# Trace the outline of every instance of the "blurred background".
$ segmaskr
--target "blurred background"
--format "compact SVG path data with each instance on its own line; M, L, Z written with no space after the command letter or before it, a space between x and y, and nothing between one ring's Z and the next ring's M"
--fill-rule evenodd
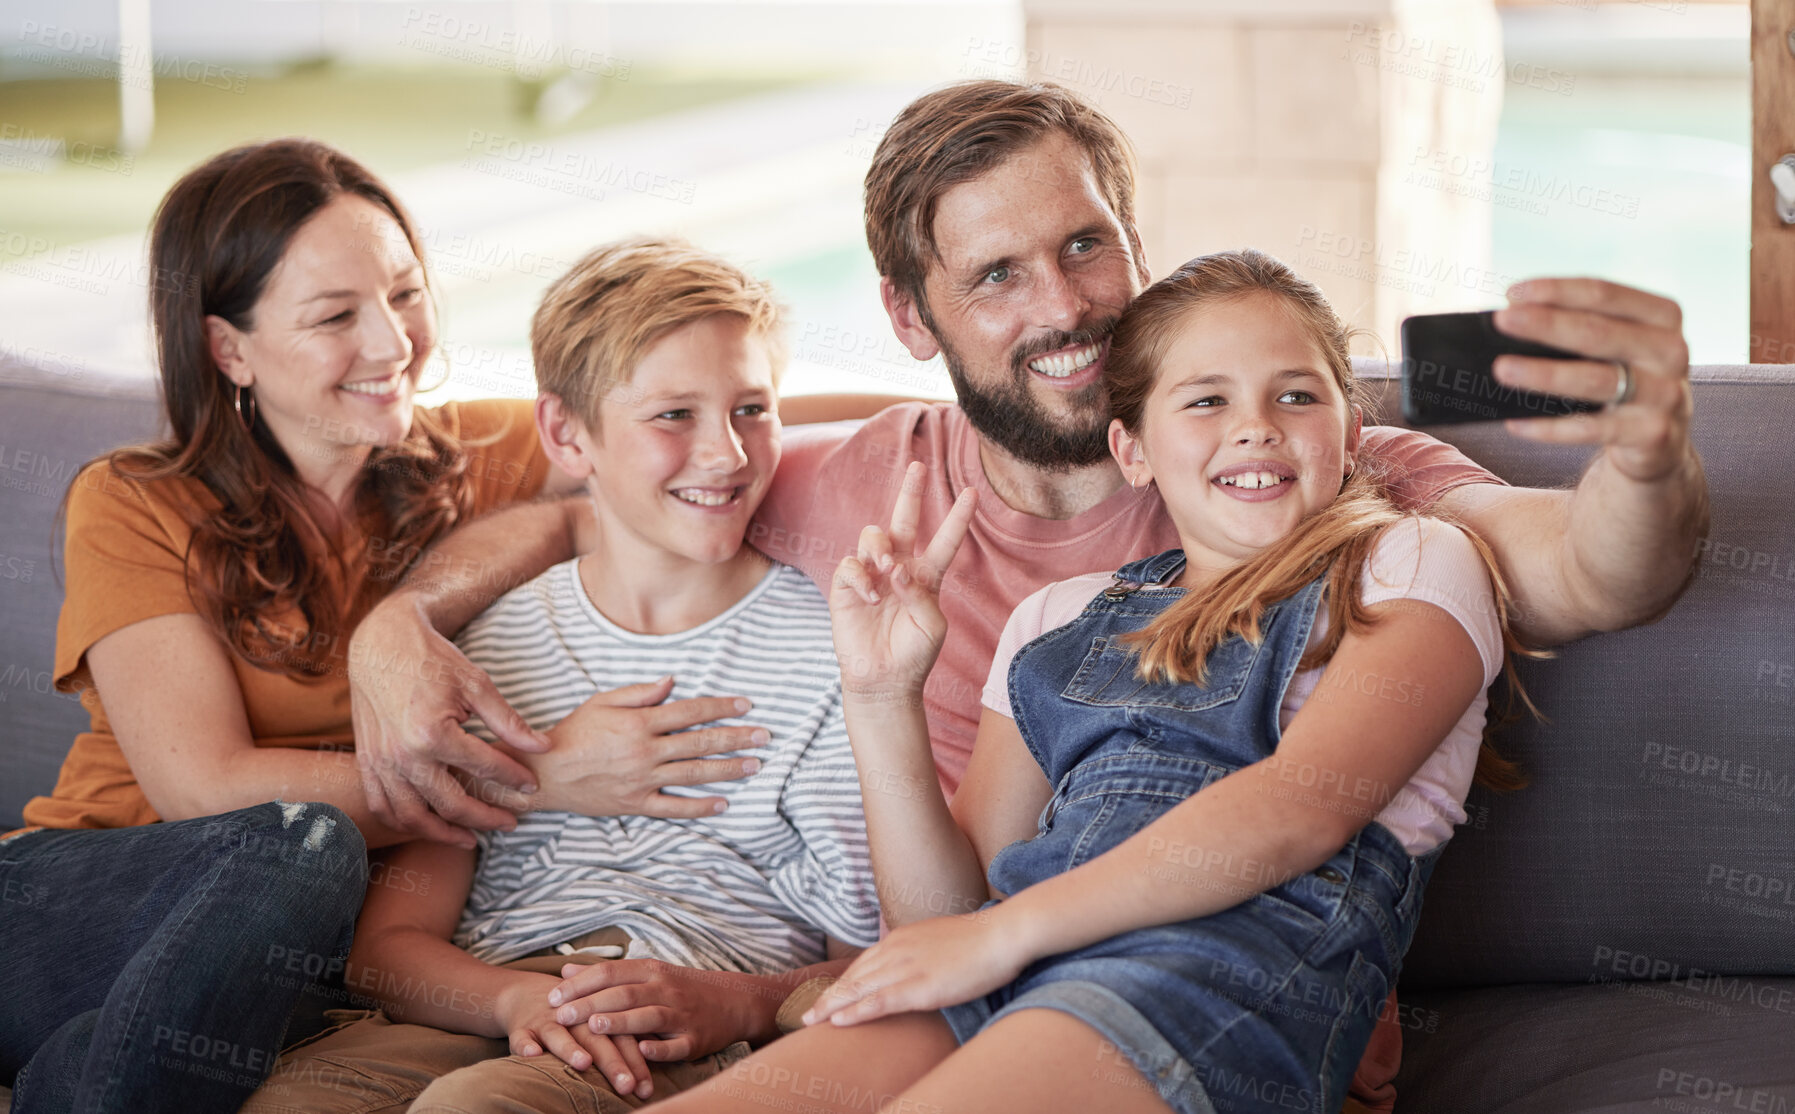
M787 393L840 390L947 396L945 373L908 357L885 324L861 224L860 182L885 123L913 96L946 82L980 76L1057 79L1103 106L1131 133L1141 159L1141 224L1156 275L1203 251L1251 245L1272 252L1318 281L1343 313L1370 332L1361 349L1395 353L1395 323L1406 313L1496 306L1508 283L1533 274L1593 274L1641 286L1681 301L1694 363L1746 361L1750 137L1749 12L1745 3L1302 0L617 0L491 0L8 0L0 17L0 365L25 363L71 377L141 382L153 374L145 325L144 234L158 198L185 168L243 141L303 133L343 147L388 180L419 220L440 302L450 383L432 397L533 396L527 322L543 287L592 244L624 234L674 231L773 279L791 308L794 358Z

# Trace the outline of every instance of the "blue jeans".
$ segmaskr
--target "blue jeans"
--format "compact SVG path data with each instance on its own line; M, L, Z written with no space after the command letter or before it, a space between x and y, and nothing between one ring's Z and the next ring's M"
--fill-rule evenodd
M234 1112L269 1073L278 1054L289 1013L307 984L343 968L368 876L365 844L353 821L331 805L270 803L211 817L106 830L41 830L0 841L0 1080L13 1079L13 1114L76 1112Z

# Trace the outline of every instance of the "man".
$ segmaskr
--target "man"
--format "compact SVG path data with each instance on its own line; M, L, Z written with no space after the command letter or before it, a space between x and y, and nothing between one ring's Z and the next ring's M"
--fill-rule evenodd
M962 487L980 488L978 513L941 593L950 635L924 694L938 771L950 794L964 770L980 713L980 695L998 635L1012 607L1041 584L1172 547L1177 538L1155 495L1129 491L1105 447L1107 415L1101 379L1105 341L1118 316L1149 279L1133 217L1133 170L1125 139L1111 121L1061 88L980 80L929 93L904 109L881 142L867 178L866 223L886 309L898 337L918 360L944 355L959 404L902 403L856 428L796 432L748 540L823 581L868 524L886 522L908 460L922 459L930 475L917 536L931 536ZM1536 645L1647 622L1669 608L1686 581L1707 517L1705 477L1689 439L1687 355L1674 302L1597 280L1536 280L1516 287L1496 323L1507 332L1587 354L1578 362L1506 358L1496 368L1504 382L1613 404L1598 414L1510 424L1516 436L1602 446L1574 491L1510 489L1449 447L1418 433L1367 429L1364 454L1390 471L1399 500L1450 509L1491 544L1520 603L1519 632ZM535 776L465 734L458 725L474 713L518 752L546 749L445 639L507 586L571 556L591 516L574 502L513 509L475 523L442 544L443 564L482 574L401 587L356 630L353 661L407 661L407 677L459 677L459 685L399 682L363 665L354 673L357 745L371 806L383 820L428 835L463 837L449 822L487 828L510 823L507 812L472 800L446 769L462 769L515 787ZM627 692L574 758L549 752L529 762L570 764L648 808L672 775L659 762L727 749L703 730L661 738L669 723L655 719L664 690ZM680 766L694 784L718 774Z

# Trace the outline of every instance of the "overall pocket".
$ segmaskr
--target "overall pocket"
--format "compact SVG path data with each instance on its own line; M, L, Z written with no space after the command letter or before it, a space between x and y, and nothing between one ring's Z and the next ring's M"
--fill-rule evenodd
M1228 640L1211 653L1204 685L1141 680L1138 671L1139 658L1132 647L1114 635L1095 638L1080 665L1061 692L1065 698L1089 706L1171 710L1185 712L1204 711L1238 699L1262 647L1236 637Z

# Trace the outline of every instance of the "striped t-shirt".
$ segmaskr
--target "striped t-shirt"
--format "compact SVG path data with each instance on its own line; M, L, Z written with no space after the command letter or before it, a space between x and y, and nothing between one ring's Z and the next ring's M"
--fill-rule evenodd
M626 816L592 818L564 812L525 813L514 831L481 833L479 866L454 941L482 961L502 963L605 927L623 928L633 939L629 954L700 968L770 974L825 959L825 934L861 947L877 941L879 918L857 776L843 721L839 680L826 601L804 574L778 563L738 602L714 619L675 635L644 635L623 630L599 613L580 584L576 558L505 595L466 628L457 643L531 726L546 730L597 691L674 676L673 698L740 694L754 702L749 714L715 722L766 727L770 743L732 754L761 758L762 768L746 779L666 791L686 796L724 796L730 805L721 815L692 820ZM492 736L476 718L468 729L491 742Z

